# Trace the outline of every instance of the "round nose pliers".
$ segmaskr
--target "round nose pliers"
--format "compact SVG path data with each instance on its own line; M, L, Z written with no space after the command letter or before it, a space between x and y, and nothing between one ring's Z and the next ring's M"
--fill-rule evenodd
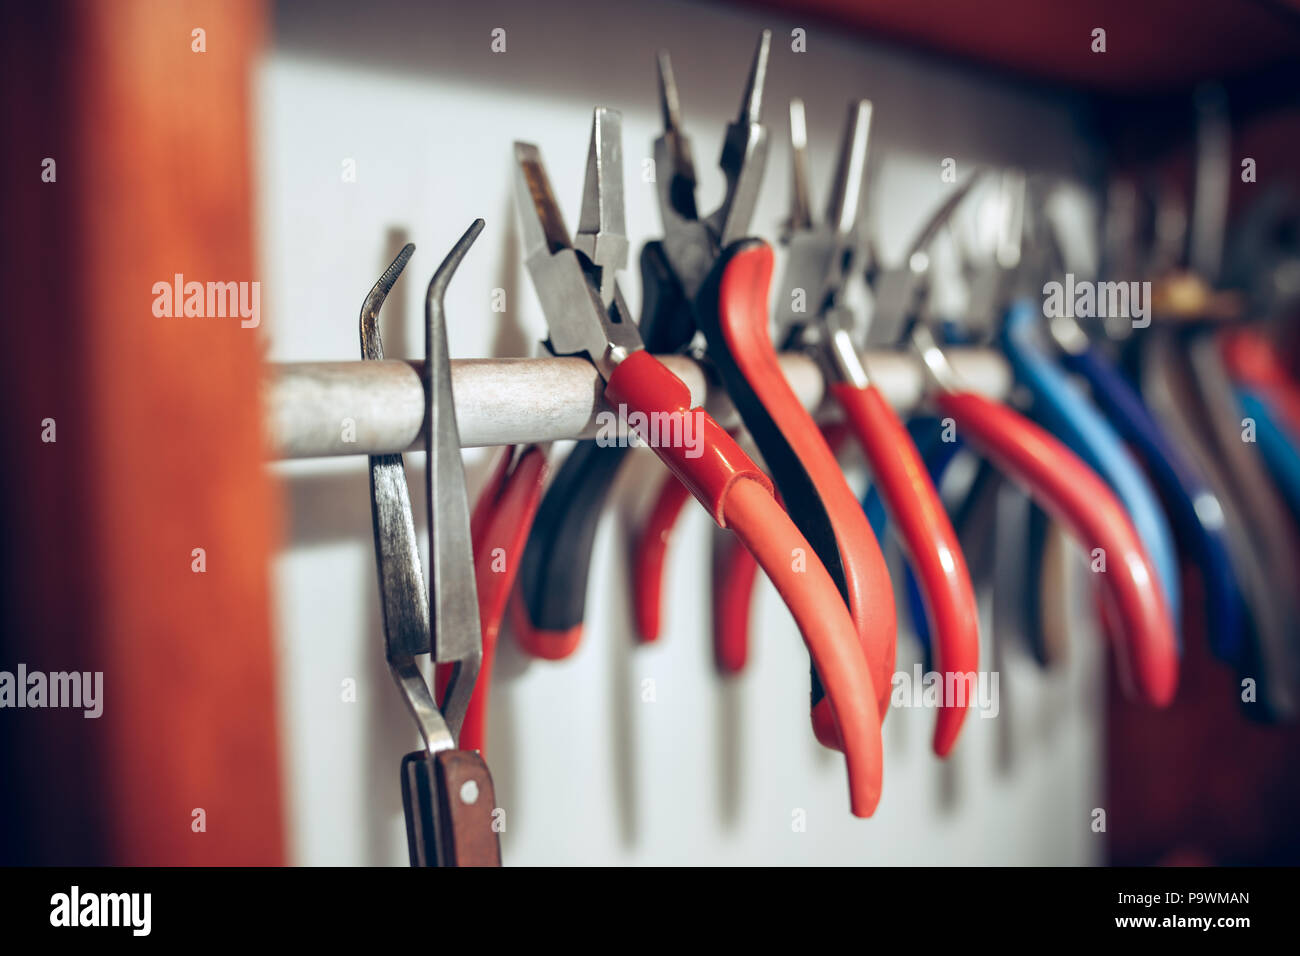
M828 390L843 411L850 431L864 452L886 509L900 531L900 541L919 577L924 604L935 636L937 669L944 675L945 687L976 673L979 659L978 613L972 584L957 537L915 443L864 367L852 337L853 315L843 302L847 282L857 272L861 247L862 198L871 103L860 100L850 105L824 222L814 223L810 210L803 103L791 102L791 127L795 175L788 239L789 257L777 304L778 335L788 347L810 349L827 374ZM956 741L969 700L945 700L937 715L933 746L939 756L947 755Z

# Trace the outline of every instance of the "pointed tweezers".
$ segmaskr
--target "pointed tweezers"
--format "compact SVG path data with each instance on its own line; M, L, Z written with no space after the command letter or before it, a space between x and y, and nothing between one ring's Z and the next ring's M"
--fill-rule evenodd
M386 658L429 753L455 748L481 662L481 635L473 570L468 504L452 395L443 298L450 279L484 225L478 219L462 237L434 275L426 297L426 358L423 374L426 398L425 439L429 457L426 472L431 565L429 590L425 590L402 455L370 456L370 473L373 522L385 635ZM384 358L377 320L380 308L415 249L409 243L390 265L366 299L360 318L361 349L364 360ZM435 663L455 664L441 710L414 657L431 652Z

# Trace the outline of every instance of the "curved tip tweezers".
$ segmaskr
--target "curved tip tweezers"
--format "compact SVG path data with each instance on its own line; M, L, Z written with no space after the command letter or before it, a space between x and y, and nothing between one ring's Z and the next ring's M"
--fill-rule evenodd
M378 326L378 316L387 296L391 291L415 251L415 244L406 243L372 288L364 301L360 316L360 336L362 356L364 360L383 360L382 341Z
M429 651L428 603L402 458L400 454L369 457L373 527L386 656L393 677L429 752L455 747L454 739L414 658ZM359 323L361 353L364 360L383 360L384 354L377 318L385 300L412 256L415 246L407 243L371 289L362 306Z

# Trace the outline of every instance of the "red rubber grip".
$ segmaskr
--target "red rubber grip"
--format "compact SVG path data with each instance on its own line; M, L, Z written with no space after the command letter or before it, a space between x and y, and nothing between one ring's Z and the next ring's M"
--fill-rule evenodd
M517 643L529 656L536 659L557 661L566 659L575 653L581 642L583 631L582 623L564 631L540 629L533 626L523 595L516 590L509 603L512 632Z
M1300 386L1290 374L1282 357L1272 343L1262 334L1256 331L1244 329L1221 333L1219 345L1224 362L1233 378L1257 390L1280 415L1293 434L1300 435Z
M605 392L606 401L617 408L629 425L668 467L722 527L726 527L725 502L732 485L742 479L755 480L771 494L772 483L734 440L703 408L692 408L689 388L664 365L644 350L638 350L619 363L609 378Z
M691 409L689 390L673 373L642 349L622 361L608 379L605 396L696 498L707 508L719 525L733 531L772 580L793 615L827 692L821 707L830 714L848 766L852 813L869 817L879 801L882 771L880 721L870 668L857 640L855 625L824 565L775 499L769 479L704 409ZM655 442L652 425L657 412L660 438L676 416L691 415L693 432L678 429L677 435L696 435L700 441ZM790 557L799 550L808 557L805 564L797 565Z
M461 750L485 750L490 686L500 626L519 566L519 559L541 500L547 467L547 456L539 446L528 446L516 459L514 446L504 449L487 484L477 500L471 516L471 534L482 642L481 667L462 727L458 745ZM451 665L439 665L436 675L436 690L440 702L451 673Z
M882 788L883 758L880 721L870 669L858 641L855 626L833 580L796 526L770 492L753 481L737 481L726 503L728 524L775 586L794 617L827 693L814 712L830 722L832 736L840 743L847 764L852 812L858 816L870 816L877 806ZM793 549L801 548L810 555L806 567L800 569L790 560Z
M884 558L865 515L816 423L791 389L783 373L769 331L767 296L774 262L771 247L763 243L734 253L720 280L718 312L722 334L737 365L813 481L825 507L835 534L845 574L849 607L870 665L882 719L887 711L895 662L896 618L893 592Z
M1106 484L1058 440L1010 408L971 392L941 392L935 397L940 410L955 419L958 427L994 464L1020 484L1043 509L1067 527L1090 554L1100 548L1107 565L1102 579L1121 626L1120 658L1141 695L1154 706L1165 706L1173 699L1178 679L1178 659L1172 619L1152 564L1126 511Z
M664 566L669 539L678 517L691 494L684 485L672 475L668 475L662 484L646 523L641 530L634 547L633 560L633 602L639 640L645 643L657 641L661 628L661 600Z
M865 451L875 483L917 575L935 639L937 669L944 674L977 676L979 661L979 619L975 594L959 541L922 458L907 430L876 387L859 388L840 382L830 387ZM932 748L939 756L946 756L953 747L969 706L966 694L959 702L944 700L938 712ZM944 687L960 686L946 677Z

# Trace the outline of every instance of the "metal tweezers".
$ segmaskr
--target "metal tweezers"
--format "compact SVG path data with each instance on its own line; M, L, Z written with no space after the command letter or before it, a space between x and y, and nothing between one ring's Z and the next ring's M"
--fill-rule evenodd
M474 571L467 494L452 392L443 298L451 278L485 224L477 219L434 273L426 298L426 361L422 372L426 402L424 435L427 451L426 485L430 551L430 588L425 588L402 455L369 457L373 526L388 665L421 736L424 748L403 757L401 776L411 866L500 865L499 839L493 827L494 797L491 775L480 753L457 749L460 732L483 656ZM361 358L380 361L384 356L378 325L379 310L415 250L406 244L372 289L360 311ZM439 696L430 685L416 657L427 653L450 674Z

